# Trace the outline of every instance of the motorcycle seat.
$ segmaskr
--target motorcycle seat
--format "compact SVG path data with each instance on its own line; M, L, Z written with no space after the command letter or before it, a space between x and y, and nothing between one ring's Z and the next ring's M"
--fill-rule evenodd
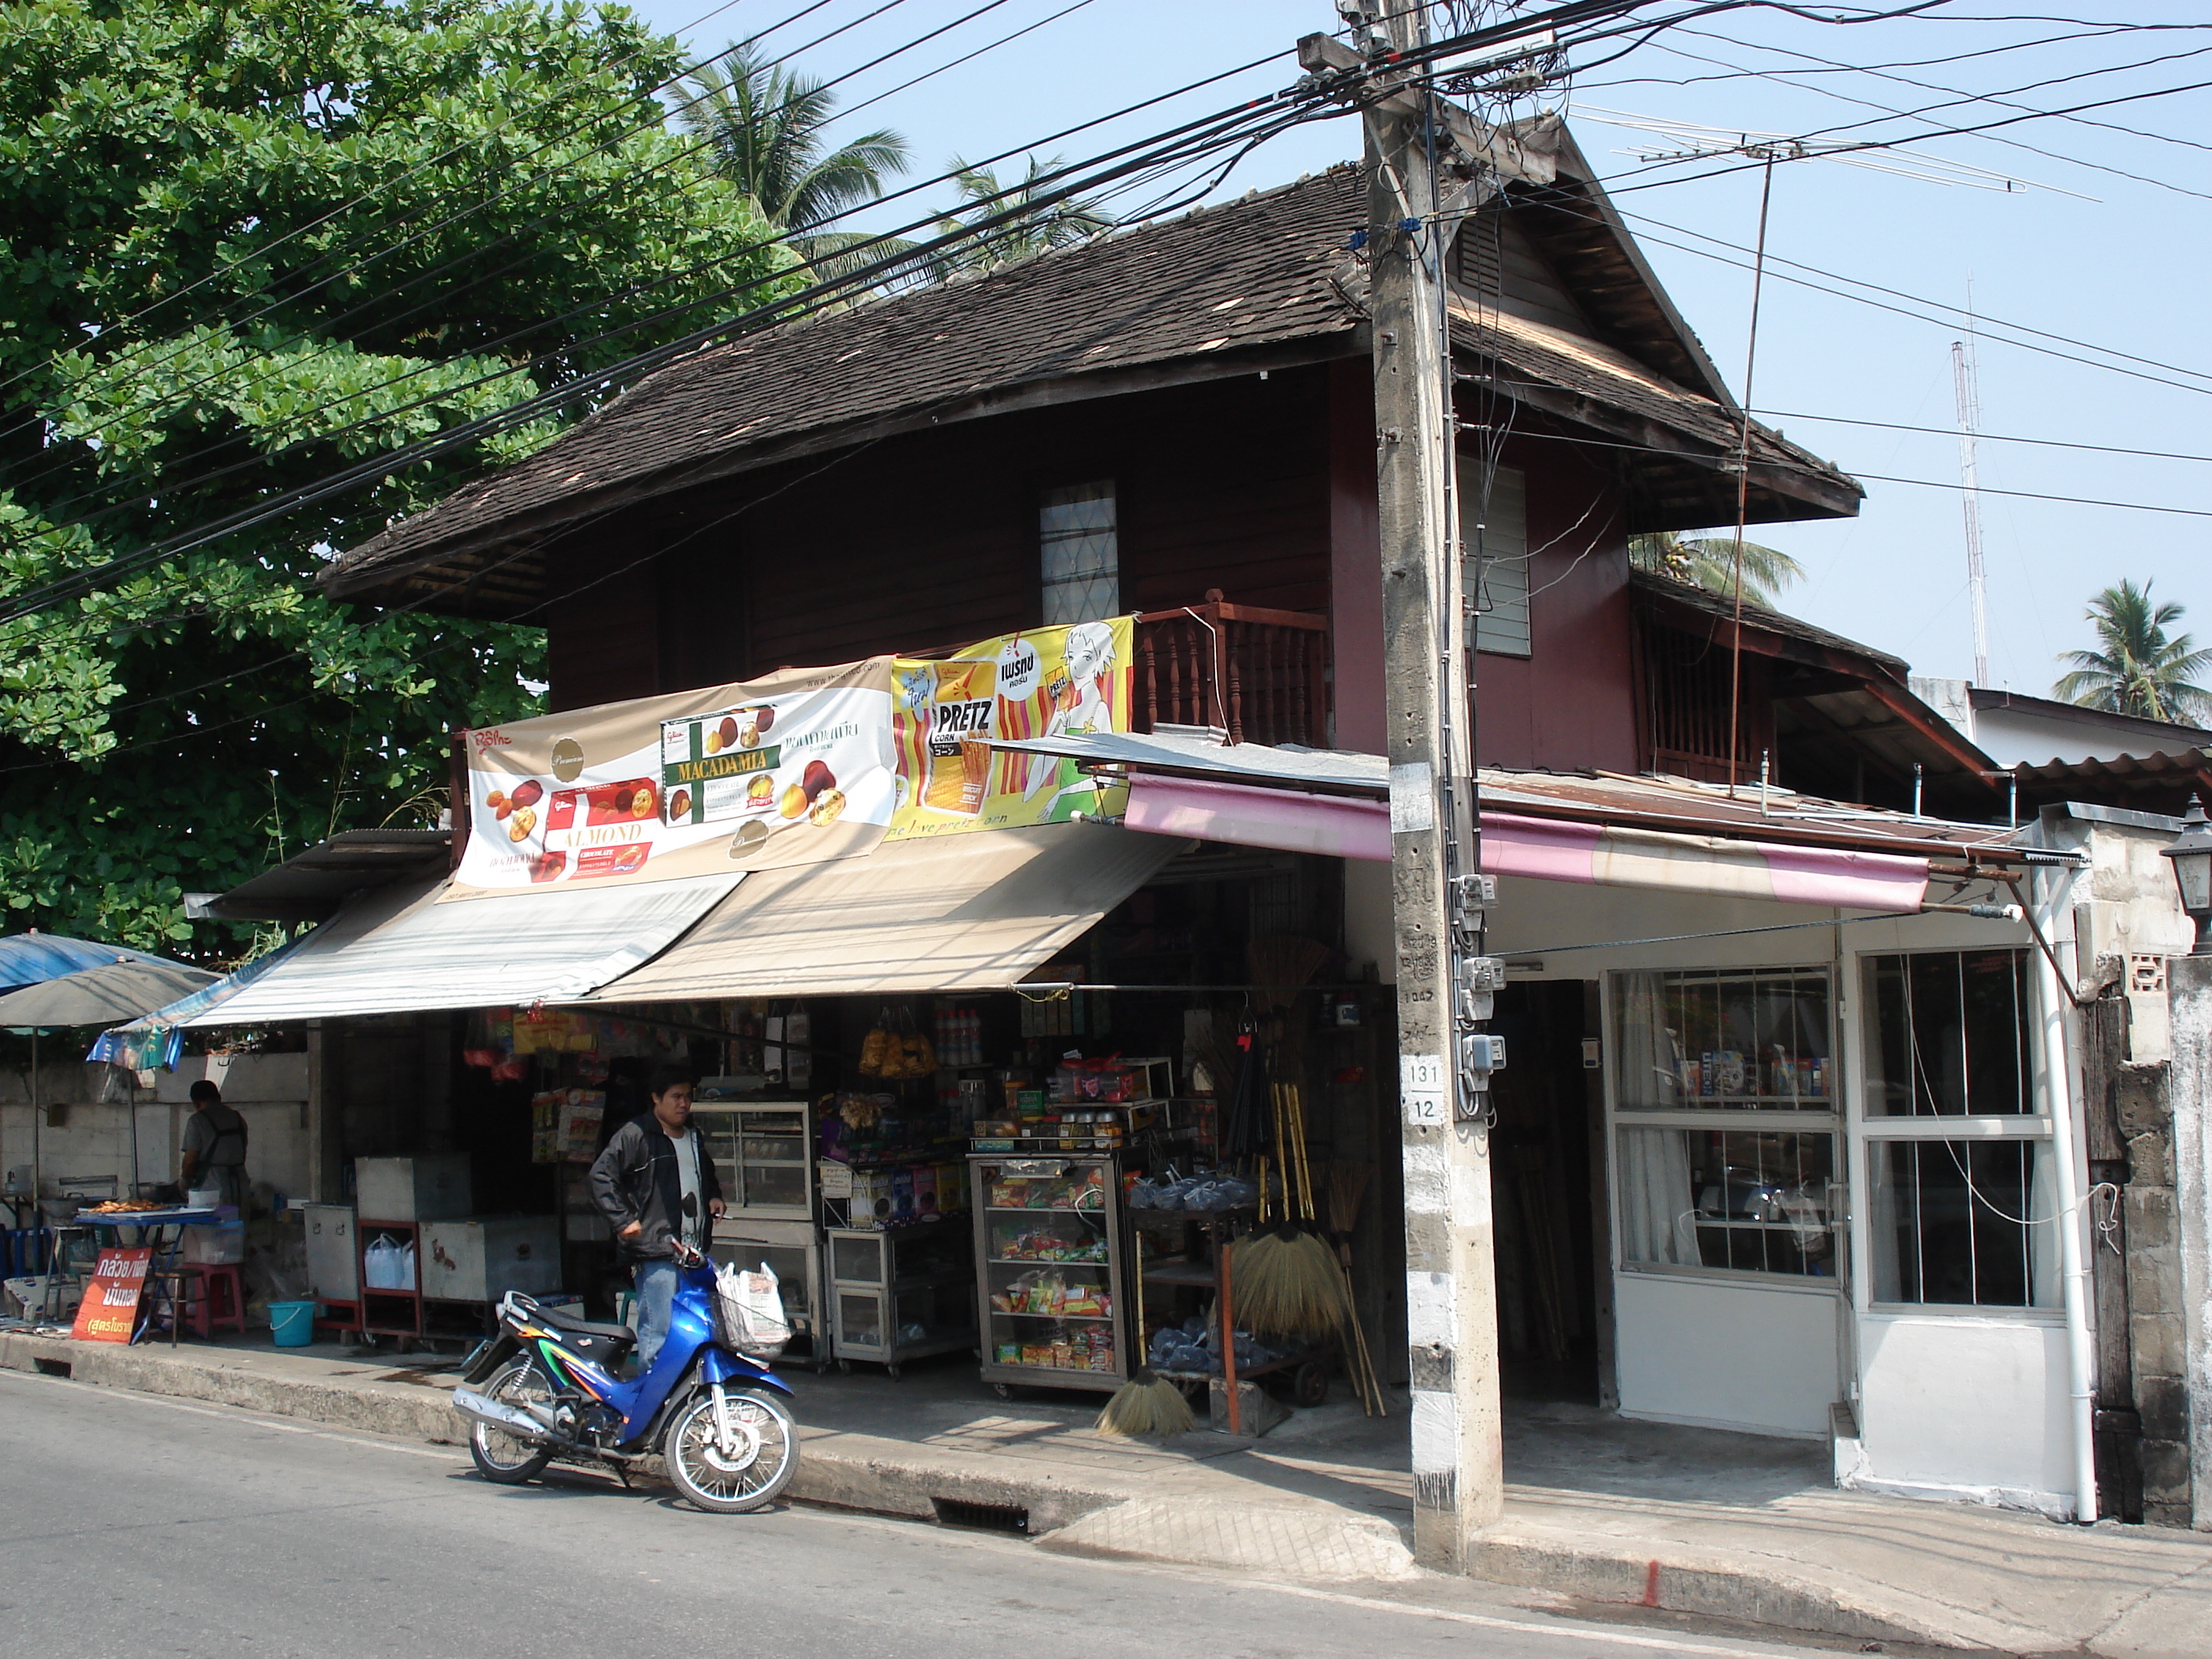
M629 1346L635 1341L635 1334L628 1327L618 1324L596 1323L540 1306L534 1316L538 1322L563 1333Z

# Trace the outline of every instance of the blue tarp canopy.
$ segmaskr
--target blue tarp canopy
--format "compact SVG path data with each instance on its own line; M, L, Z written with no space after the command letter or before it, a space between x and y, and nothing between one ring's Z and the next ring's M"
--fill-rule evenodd
M179 966L169 959L121 946L42 933L30 932L0 937L0 992L49 981L89 968L106 965L121 960Z

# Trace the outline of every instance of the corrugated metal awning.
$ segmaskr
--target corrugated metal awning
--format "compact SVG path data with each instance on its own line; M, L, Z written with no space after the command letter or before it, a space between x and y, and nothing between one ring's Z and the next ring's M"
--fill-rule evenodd
M884 844L868 857L755 875L679 942L646 966L574 1000L611 1005L734 998L1003 989L1016 983L1141 885L1180 848L1175 840L1079 822Z
M447 882L416 883L362 896L273 963L234 994L179 1022L194 1027L267 1024L309 1018L573 1000L653 958L738 886L743 872L641 886L527 895L462 904L439 904Z

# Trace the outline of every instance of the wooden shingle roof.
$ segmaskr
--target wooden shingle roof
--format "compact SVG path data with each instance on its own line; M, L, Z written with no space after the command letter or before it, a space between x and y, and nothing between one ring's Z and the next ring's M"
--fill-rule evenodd
M376 599L490 577L511 586L508 602L520 609L531 582L518 556L583 520L733 473L903 430L1008 410L1050 386L1087 396L1365 352L1365 270L1347 247L1367 216L1361 173L1347 165L1271 191L1103 236L980 276L912 291L703 349L647 375L536 455L472 483L343 555L321 576L334 597ZM1669 445L1698 452L1693 473L1733 444L1734 411L1613 349L1509 318L1474 320L1462 344L1509 365L1515 376L1576 407L1633 408L1637 432L1665 430ZM1858 492L1848 478L1755 428L1754 475L1769 487L1754 517L1811 516L1850 510ZM1646 527L1674 527L1662 508Z

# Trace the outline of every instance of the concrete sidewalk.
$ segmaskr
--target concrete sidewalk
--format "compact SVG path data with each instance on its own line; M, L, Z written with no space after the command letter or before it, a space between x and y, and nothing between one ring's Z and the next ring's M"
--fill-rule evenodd
M2086 1653L2113 1659L2197 1659L2212 1651L2212 1537L2141 1528L2063 1527L2015 1513L1834 1492L1815 1447L1622 1421L1571 1407L1509 1408L1507 1516L1486 1535L1474 1571L1489 1582L1590 1601L1625 1603L1848 1637L2029 1654ZM1001 1403L985 1394L969 1365L948 1363L887 1379L791 1372L805 1450L791 1496L800 1501L927 1519L949 1501L1023 1513L1042 1548L1190 1564L1304 1583L1399 1581L1410 1591L1424 1578L1405 1547L1412 1512L1401 1414L1374 1423L1343 1404L1301 1413L1258 1442L1200 1431L1164 1446L1116 1441L1089 1429L1097 1402L1063 1395ZM0 1365L423 1440L459 1441L461 1426L446 1403L453 1375L382 1357L241 1345L131 1347L0 1334Z

